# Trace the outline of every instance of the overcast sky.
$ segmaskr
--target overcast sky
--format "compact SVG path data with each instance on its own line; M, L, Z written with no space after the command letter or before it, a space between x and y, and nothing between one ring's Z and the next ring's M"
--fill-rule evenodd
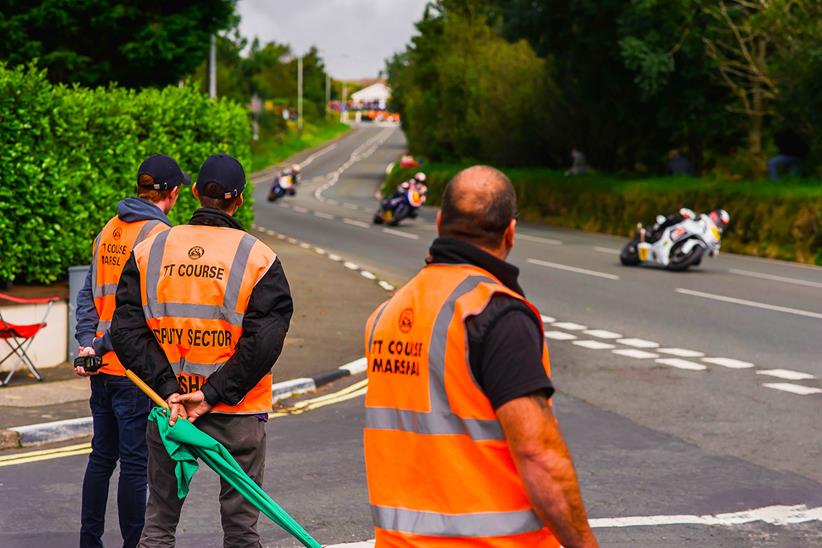
M256 35L262 43L270 41L290 44L295 54L305 53L313 44L318 47L331 75L338 79L356 79L375 76L385 65L384 61L395 52L403 49L415 31L413 24L421 18L427 0L239 0L238 10L241 17L240 32L250 40Z

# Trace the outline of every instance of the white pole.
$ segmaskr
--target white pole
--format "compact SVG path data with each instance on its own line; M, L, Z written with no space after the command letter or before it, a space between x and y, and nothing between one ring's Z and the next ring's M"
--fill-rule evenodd
M303 58L301 55L298 59L298 106L297 104L298 112L298 131L302 132L303 126Z
M217 87L216 46L216 34L212 34L211 39L209 61L209 97L213 98L217 98Z
M326 80L325 107L326 117L327 117L330 100L330 86L331 82L330 77L328 73L326 73Z

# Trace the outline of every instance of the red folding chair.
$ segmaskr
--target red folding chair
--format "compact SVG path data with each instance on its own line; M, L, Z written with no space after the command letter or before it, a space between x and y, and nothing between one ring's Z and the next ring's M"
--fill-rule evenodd
M19 304L48 304L41 321L35 324L13 324L5 321L0 311L0 337L11 350L0 362L0 365L12 357L18 358L14 365L7 375L4 380L0 381L0 386L6 386L22 362L27 367L37 381L42 381L43 378L26 352L30 347L36 335L47 325L46 320L54 303L60 299L55 297L28 299L14 297L0 293L0 301L6 301Z

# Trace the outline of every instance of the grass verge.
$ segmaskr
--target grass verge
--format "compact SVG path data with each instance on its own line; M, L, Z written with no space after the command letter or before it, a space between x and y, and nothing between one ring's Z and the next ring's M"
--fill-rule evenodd
M258 171L284 160L293 155L303 150L314 147L339 136L349 130L351 127L336 120L332 121L305 122L301 136L297 131L294 123L288 123L288 132L270 135L263 134L259 140L252 143L251 152L251 173Z

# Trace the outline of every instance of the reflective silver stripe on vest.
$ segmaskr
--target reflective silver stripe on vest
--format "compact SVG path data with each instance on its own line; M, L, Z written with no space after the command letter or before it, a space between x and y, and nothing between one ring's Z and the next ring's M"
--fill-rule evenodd
M175 375L179 375L182 373L197 375L207 378L224 366L224 362L213 364L197 363L182 359L177 362L171 362L171 366Z
M132 248L143 241L155 227L159 225L162 222L158 220L152 220L145 223L141 229L132 245Z
M243 278L245 274L247 264L250 254L252 248L256 242L256 238L246 233L241 239L232 262L224 296L223 305L226 310L232 312L236 311Z
M392 408L366 407L366 428L382 430L396 430L421 434L440 435L449 435L460 434L469 436L472 440L505 440L500 423L495 419L462 419L452 413L445 389L445 357L447 344L448 328L453 318L457 300L484 282L495 283L493 279L483 276L470 276L461 282L451 293L437 315L431 336L428 361L430 412L418 412ZM376 330L379 317L375 319L372 335Z
M161 303L157 302L155 292L153 299L149 299L149 303L143 307L144 314L147 319L154 319L164 317L191 318L196 319L219 320L224 320L234 326L242 327L244 314L224 309L221 305L208 305L188 303Z
M93 292L93 298L101 298L107 296L116 294L118 284L103 284L101 285L95 285Z
M98 323L97 328L97 332L101 332L105 333L105 331L109 330L111 326L112 321L108 321L100 320Z
M102 232L95 238L94 249L91 267L91 282L94 287L97 283L97 277L98 269L97 264L98 264L100 241Z
M383 529L421 535L463 537L484 537L505 536L538 531L544 527L532 510L524 510L508 512L484 512L464 514L444 514L373 505L371 509L375 526Z

